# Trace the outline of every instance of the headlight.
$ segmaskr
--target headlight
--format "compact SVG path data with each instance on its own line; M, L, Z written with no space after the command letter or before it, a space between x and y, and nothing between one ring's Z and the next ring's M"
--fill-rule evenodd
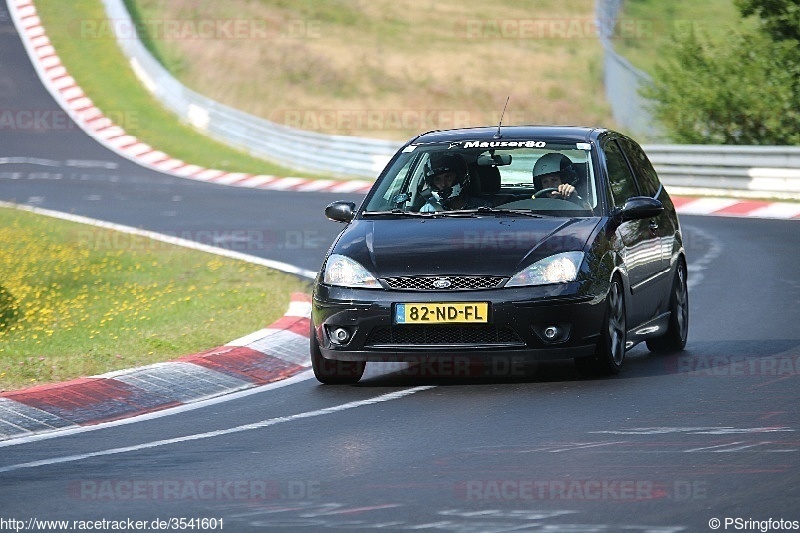
M574 251L556 254L538 261L514 275L505 286L510 287L549 284L570 282L575 280L584 256L583 252Z
M361 265L357 262L343 255L333 254L328 259L326 263L323 278L325 284L345 287L368 288L379 288L381 287L377 280Z

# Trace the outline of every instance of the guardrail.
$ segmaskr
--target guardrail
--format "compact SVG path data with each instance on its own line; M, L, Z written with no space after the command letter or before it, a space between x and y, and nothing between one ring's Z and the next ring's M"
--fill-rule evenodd
M327 135L290 128L243 112L216 102L185 87L168 72L146 49L140 40L127 35L117 40L140 80L163 104L182 119L216 139L260 157L272 160L294 169L344 176L374 178L402 143L360 137ZM743 196L770 196L800 200L800 147L772 147L652 144L643 146L667 186ZM122 0L103 0L108 17L116 22L111 26L129 29L135 27ZM634 118L652 123L647 117L641 97L630 87L626 87L624 100ZM601 25L616 17L620 0L598 0L596 12ZM629 77L606 74L607 90L628 83ZM628 62L614 53L620 61L611 61L629 76L637 76Z
M693 189L698 193L703 188L713 193L757 197L765 196L788 199L800 199L800 147L782 146L686 145L669 145L657 144L643 146L665 185L672 188Z
M199 130L220 141L259 157L265 158L295 169L332 175L367 177L374 178L402 143L368 138L320 134L291 128L248 114L215 101L185 87L166 70L149 52L139 39L131 36L131 29L136 28L122 0L103 0L106 12L115 29L123 28L127 31L123 39L119 34L117 40L137 76L162 104Z

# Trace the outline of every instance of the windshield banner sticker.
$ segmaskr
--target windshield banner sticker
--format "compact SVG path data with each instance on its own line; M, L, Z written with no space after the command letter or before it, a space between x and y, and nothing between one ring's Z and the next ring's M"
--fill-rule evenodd
M518 147L531 148L545 148L547 143L543 141L523 140L519 141L464 141L463 148L514 148Z

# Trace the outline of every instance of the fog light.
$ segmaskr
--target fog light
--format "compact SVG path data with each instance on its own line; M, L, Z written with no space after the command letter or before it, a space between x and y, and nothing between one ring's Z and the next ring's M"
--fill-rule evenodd
M544 336L549 340L553 340L557 338L559 335L559 328L555 326L550 326L544 329Z
M339 327L333 330L331 336L332 341L338 344L343 344L347 343L350 339L350 333L347 329Z
M532 327L535 333L542 342L549 345L562 343L569 340L571 331L571 324L567 322L560 322L560 323L541 325L533 325Z

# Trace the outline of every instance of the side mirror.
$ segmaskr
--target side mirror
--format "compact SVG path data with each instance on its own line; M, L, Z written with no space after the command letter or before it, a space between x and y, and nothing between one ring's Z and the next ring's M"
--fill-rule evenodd
M623 221L644 219L656 217L662 213L664 209L663 205L659 200L649 197L634 197L627 200L622 208L618 213Z
M344 201L337 201L328 205L325 209L325 214L328 219L338 222L349 223L354 217L355 207L355 203Z

